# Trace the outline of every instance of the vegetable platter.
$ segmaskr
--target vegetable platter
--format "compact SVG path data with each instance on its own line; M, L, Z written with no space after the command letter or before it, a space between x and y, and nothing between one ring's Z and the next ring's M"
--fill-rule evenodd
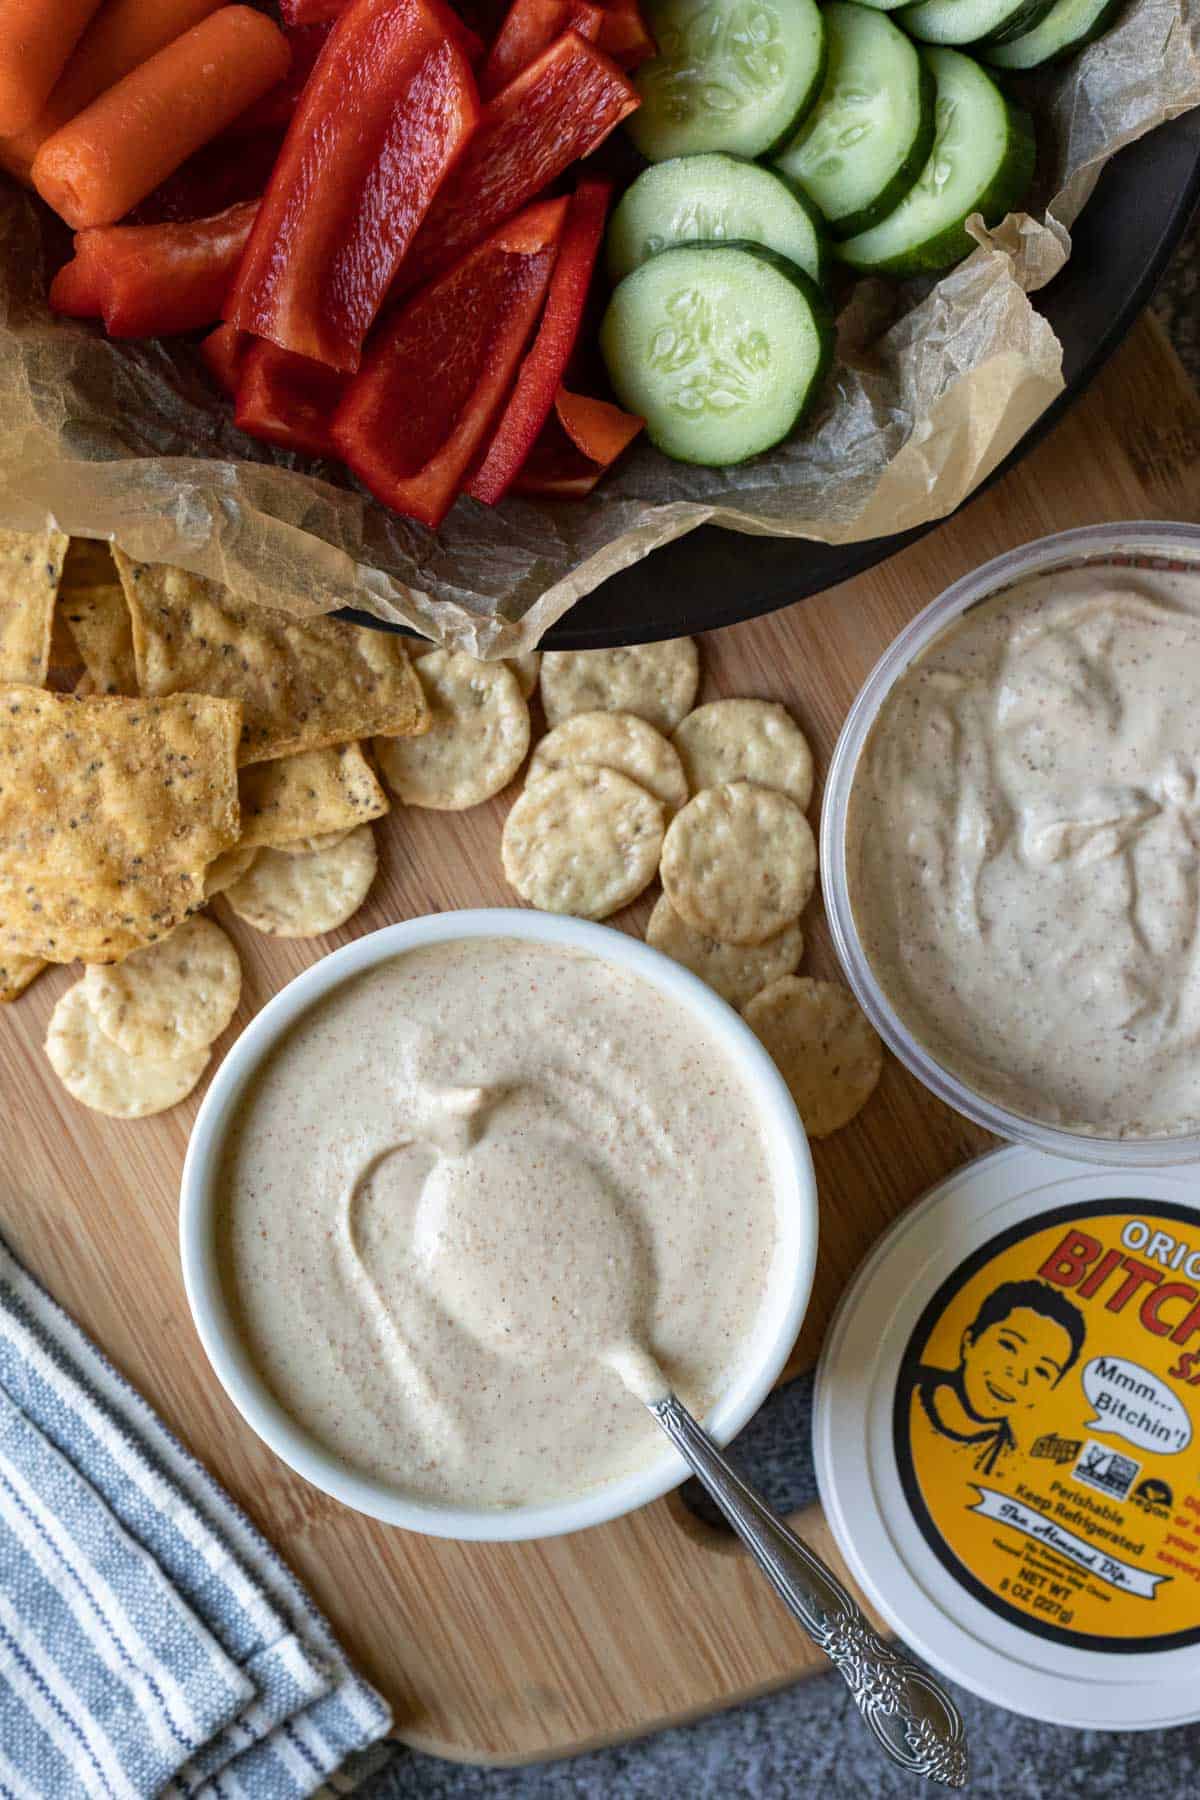
M211 394L227 394L230 426L287 454L287 465L362 486L399 519L438 534L456 504L494 509L510 496L578 508L640 435L666 460L721 473L799 441L838 401L830 375L836 325L862 281L927 285L973 250L968 220L994 226L1023 203L1037 172L1038 124L1023 84L1030 69L1059 67L1112 26L1116 0L918 0L901 7L836 0L509 0L279 0L279 9L203 1L25 0L1 21L0 50L0 165L66 223L51 251L50 310L108 338L199 357ZM599 607L618 636L684 628L707 584L692 589L678 621L638 600L632 625L620 595L637 570L619 575L558 628L564 641L588 642ZM1147 205L1178 200L1179 179Z
M829 268L902 276L942 272L969 252L968 217L996 224L1028 191L1036 157L1033 121L999 86L988 63L1025 68L1070 54L1105 28L1119 0L922 0L897 8L840 0L645 0L514 0L497 21L480 0L286 0L282 26L252 7L183 0L136 8L127 0L73 0L66 25L52 0L28 0L0 18L0 160L75 231L73 251L49 290L53 311L101 320L110 336L167 336L210 327L202 354L245 432L293 450L336 457L392 510L435 528L461 492L496 505L516 482L527 492L584 494L644 424L657 448L677 460L723 467L758 454L797 428L820 388L834 342ZM572 364L587 357L588 304L616 184L584 167L621 123L648 167L624 188L607 235L608 296L596 339L620 406L567 385Z

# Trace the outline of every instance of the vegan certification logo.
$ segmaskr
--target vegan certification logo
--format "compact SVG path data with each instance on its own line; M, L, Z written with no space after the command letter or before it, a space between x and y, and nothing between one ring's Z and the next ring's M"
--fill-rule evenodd
M946 1281L923 1312L903 1356L893 1403L894 1444L905 1495L925 1539L953 1575L991 1610L1046 1638L1089 1649L1142 1652L1200 1642L1200 1489L1190 1391L1200 1384L1200 1218L1187 1208L1124 1201L1085 1203L1044 1214L1008 1231L975 1253Z

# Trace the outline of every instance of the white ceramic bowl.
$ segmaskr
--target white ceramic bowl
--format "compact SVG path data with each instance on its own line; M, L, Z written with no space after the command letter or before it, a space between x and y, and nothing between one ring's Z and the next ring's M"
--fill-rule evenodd
M256 1017L225 1058L205 1097L191 1135L181 1183L181 1253L187 1296L202 1344L221 1383L249 1425L289 1466L336 1500L385 1522L426 1534L472 1540L521 1540L573 1531L613 1519L665 1494L688 1474L683 1461L669 1448L642 1470L575 1498L503 1510L440 1506L408 1496L394 1486L354 1472L303 1430L277 1402L249 1359L230 1313L218 1266L215 1224L216 1180L226 1135L248 1082L285 1032L312 1005L361 972L414 948L463 938L504 937L584 950L641 978L692 1014L739 1068L762 1112L774 1180L780 1245L773 1282L751 1355L706 1422L720 1444L732 1439L757 1409L780 1374L799 1332L811 1289L817 1241L816 1188L806 1136L789 1093L770 1058L737 1013L682 966L622 932L577 920L522 910L495 909L439 914L392 925L336 951L291 982Z
M1023 1116L982 1094L934 1059L899 1014L877 978L859 936L850 901L846 860L846 824L857 765L876 721L896 682L946 629L972 607L1018 583L1061 569L1186 565L1200 572L1200 526L1183 523L1128 521L1070 530L1030 542L985 564L944 591L893 641L864 683L842 728L827 777L821 820L820 867L825 904L838 957L861 1006L887 1045L923 1084L960 1113L1002 1137L1061 1156L1129 1168L1152 1167L1200 1160L1200 1134L1183 1134L1172 1137L1117 1138L1071 1130Z

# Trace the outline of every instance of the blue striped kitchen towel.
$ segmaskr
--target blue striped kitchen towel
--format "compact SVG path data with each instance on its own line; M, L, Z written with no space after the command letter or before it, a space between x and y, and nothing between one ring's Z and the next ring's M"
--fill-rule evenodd
M354 1671L300 1585L248 1519L0 1241L0 1796L7 1800L288 1800L349 1792L381 1763L391 1719L384 1701Z

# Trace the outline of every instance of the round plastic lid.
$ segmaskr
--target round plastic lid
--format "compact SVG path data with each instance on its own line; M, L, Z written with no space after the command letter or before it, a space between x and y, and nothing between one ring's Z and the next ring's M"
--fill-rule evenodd
M857 1274L831 1326L818 1370L813 1434L818 1481L827 1521L860 1588L891 1627L937 1670L990 1701L1050 1722L1103 1729L1163 1728L1200 1717L1200 1166L1115 1172L1013 1147L971 1163L928 1194L881 1240Z

